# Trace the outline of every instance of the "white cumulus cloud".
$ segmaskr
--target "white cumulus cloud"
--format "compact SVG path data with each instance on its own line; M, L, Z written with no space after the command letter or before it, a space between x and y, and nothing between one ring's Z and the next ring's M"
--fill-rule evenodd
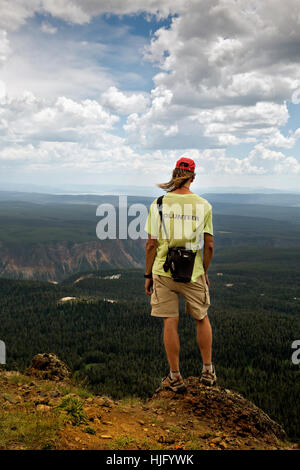
M123 114L128 115L134 113L140 113L146 110L150 100L146 93L126 93L119 90L115 87L109 87L107 91L102 94L102 104L115 112L119 114Z
M172 125L176 125L179 133L190 137L198 135L198 146L206 146L208 136L211 144L228 146L258 140L264 135L267 142L268 135L278 136L272 140L272 145L288 147L292 144L293 140L280 135L279 128L287 123L289 116L286 104L300 84L299 52L300 48L300 3L294 0L287 0L284 7L280 1L232 0L191 0L185 7L179 16L173 20L170 28L161 27L154 35L149 46L145 51L145 58L157 64L162 69L154 78L156 89L172 96L172 100L161 109L161 114L157 113L156 102L152 102L152 109L135 124L135 131L148 136L145 143L151 146L153 142L151 129L158 124L166 127L166 120ZM165 139L165 134L162 130L161 137L162 146ZM194 124L189 126L186 117ZM146 133L146 126L151 131Z

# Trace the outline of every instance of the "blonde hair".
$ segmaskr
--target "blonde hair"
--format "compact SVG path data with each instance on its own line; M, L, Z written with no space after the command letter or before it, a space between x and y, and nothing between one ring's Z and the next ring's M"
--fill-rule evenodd
M172 173L172 177L170 181L166 183L158 184L156 185L159 187L164 190L168 192L181 188L188 180L195 176L195 173L184 169L175 168Z

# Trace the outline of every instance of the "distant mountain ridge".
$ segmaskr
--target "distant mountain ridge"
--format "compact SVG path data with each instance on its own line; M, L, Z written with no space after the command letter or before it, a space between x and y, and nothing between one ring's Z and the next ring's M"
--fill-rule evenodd
M145 186L114 184L68 184L64 183L63 185L57 184L53 185L24 183L23 182L15 183L0 181L0 188L6 191L43 193L54 194L83 194L114 195L123 194L141 196L155 197L159 189L155 185L149 186ZM263 187L227 186L213 186L207 187L202 185L198 186L196 182L193 188L196 193L237 193L241 194L246 193L250 194L257 193L271 194L274 193L293 193L300 194L299 188L280 189Z
M104 202L116 205L127 196L128 204L141 203L149 206L154 199L164 193L158 187L151 196L144 194L129 195L116 193L112 194L75 194L70 194L66 193L58 194L39 192L29 192L0 190L0 202L5 201L18 201L42 204L56 203L57 204L89 204L96 205ZM244 193L228 192L224 193L214 192L202 192L195 187L194 192L212 203L241 204L271 205L282 207L300 207L300 193Z
M218 202L223 203L246 204L272 205L281 207L283 206L296 207L300 207L300 194L290 193L271 194L259 193L254 194L230 193L223 194L213 193L206 193L202 196L209 200L213 203Z

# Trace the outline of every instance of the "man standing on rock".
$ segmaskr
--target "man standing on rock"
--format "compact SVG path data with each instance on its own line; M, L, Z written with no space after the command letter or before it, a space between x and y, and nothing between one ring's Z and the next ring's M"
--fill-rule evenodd
M164 322L164 345L170 369L169 373L162 381L161 386L176 392L184 392L186 387L180 373L179 362L180 343L178 333L178 323L179 319L178 298L180 293L186 301L186 311L195 319L197 339L203 363L200 382L207 385L214 385L216 381L215 369L212 363L212 331L207 312L210 305L209 286L207 271L213 255L214 246L212 216L212 208L208 201L192 192L189 187L195 178L195 162L188 158L182 158L177 161L170 182L157 185L166 191L165 195L155 199L151 205L145 228L148 235L146 252L145 293L149 295L152 308L151 315L162 318ZM204 237L203 258L202 260L200 242Z

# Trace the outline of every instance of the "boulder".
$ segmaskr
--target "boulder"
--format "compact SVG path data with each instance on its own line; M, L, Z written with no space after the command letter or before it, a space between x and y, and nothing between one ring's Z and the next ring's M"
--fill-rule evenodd
M30 367L26 370L25 374L29 376L34 376L43 379L55 380L58 381L67 379L71 376L71 372L65 363L58 358L54 353L44 353L42 354L38 354L33 357Z

